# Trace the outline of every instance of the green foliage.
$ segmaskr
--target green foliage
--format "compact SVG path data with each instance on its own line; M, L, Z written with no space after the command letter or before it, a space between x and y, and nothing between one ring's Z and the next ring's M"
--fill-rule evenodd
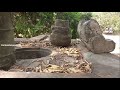
M54 14L51 12L18 12L20 13L15 13L14 16L15 32L15 36L18 37L30 37L37 36L37 35L46 33L50 32L51 23L52 25L53 23L53 18Z
M105 30L106 27L111 27L115 30L113 31L120 31L120 13L116 12L93 12L93 18L97 20L101 26L103 31L104 30Z
M75 12L16 12L18 13L14 13L14 18L15 32L15 36L18 37L31 37L36 36L41 34L50 33L51 31L51 26L54 22L55 19L60 19L69 20L70 24L70 30L72 34L72 38L77 38L77 26L81 18L82 19L89 19L92 15L91 13Z
M77 31L77 27L80 20L83 19L89 19L93 16L92 15L91 13L87 13L83 12L85 13L79 12L57 12L56 18L59 19L69 20L70 24L70 30L72 34L72 38L74 39L78 37Z

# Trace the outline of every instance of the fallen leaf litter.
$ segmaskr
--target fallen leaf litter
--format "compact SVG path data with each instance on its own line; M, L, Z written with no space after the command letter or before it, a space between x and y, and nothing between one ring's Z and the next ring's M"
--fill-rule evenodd
M29 68L28 66L28 68L15 65L11 67L12 68L8 71L14 71L29 72L35 72L50 73L91 73L92 71L92 67L91 69L92 64L86 61L83 56L80 50L77 48L76 47L74 43L69 47L58 47L52 46L50 42L48 41L41 41L39 42L24 43L22 41L20 44L22 48L26 48L35 47L40 48L38 47L43 48L50 48L53 52L50 56L51 60L50 61L48 60L46 65L43 61L39 66L33 68Z

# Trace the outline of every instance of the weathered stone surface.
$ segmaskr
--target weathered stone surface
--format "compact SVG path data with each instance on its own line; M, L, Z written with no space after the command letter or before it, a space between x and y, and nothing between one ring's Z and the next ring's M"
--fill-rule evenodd
M71 37L69 33L69 22L65 20L60 20L58 18L55 22L55 25L51 27L52 31L51 35L50 36L50 40L51 44L58 46L69 46L71 42Z
M102 31L100 27L98 22L96 20L92 19L91 20L87 20L81 21L79 22L77 32L78 30L79 37L81 40L82 41L83 41L87 48L94 53L101 53L112 52L115 48L115 42L111 40L106 40L102 34Z
M55 26L64 27L70 28L69 27L69 21L67 20L56 19L55 24Z
M15 63L15 57L14 53L9 54L11 55L7 55L3 57L0 57L0 69L7 70Z
M15 61L14 51L14 47L10 46L3 46L5 45L9 45L7 44L11 45L14 44L14 28L13 27L11 17L12 19L11 13L7 12L0 12L0 69L4 69L7 70L12 64L13 66L13 64Z
M109 39L105 40L105 38L97 37L98 36L94 37L94 40L92 41L93 49L94 51L92 52L98 53L111 52L113 51L115 47L115 43L111 40L107 40Z
M120 63L119 65L120 60L119 57L113 54L109 53L95 54L91 52L85 52L87 53L83 53L85 59L90 62L92 63L94 70L93 68L93 73L97 74L96 75L101 77L102 78L120 78Z
M77 32L78 30L79 37L86 42L88 42L90 38L95 36L98 35L102 35L102 32L98 23L96 20L90 19L92 20L84 20L79 22Z
M119 57L116 56L112 54L108 53L99 54L95 54L91 52L86 51L85 53L84 51L86 48L81 45L78 45L79 46L76 48L80 48L83 53L84 56L87 61L92 62L93 69L92 73L87 74L75 73L68 74L66 73L44 73L28 72L21 72L21 70L15 70L17 71L13 70L12 72L12 70L8 71L10 72L0 71L0 78L120 78L120 72ZM29 64L32 62L34 61L32 59ZM30 61L26 60L28 61L24 63L26 63ZM79 43L81 44L83 42ZM21 63L22 65L24 64L22 63ZM28 65L28 64L26 65L27 67ZM84 48L81 48L82 47Z
M40 36L36 36L29 39L31 43L32 42L38 42L47 38L49 36L45 35L38 35Z
M52 53L51 50L47 49L39 48L23 48L19 49L16 49L15 53L16 57L16 59L31 59L44 57L50 55Z
M28 39L30 38L14 38L15 43L18 44L22 42L23 43L31 41Z

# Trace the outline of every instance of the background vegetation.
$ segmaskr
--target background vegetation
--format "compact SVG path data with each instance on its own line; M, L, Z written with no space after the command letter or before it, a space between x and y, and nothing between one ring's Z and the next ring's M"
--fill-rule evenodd
M106 27L110 28L110 27L114 29L114 31L120 31L120 13L118 12L92 12L92 18L96 19L101 26L102 30L105 30Z
M70 24L70 29L72 36L72 38L76 38L78 37L77 32L77 28L78 22L82 19L88 19L93 18L97 20L101 26L102 30L103 30L107 27L111 27L116 31L120 31L120 14L117 12L15 12L14 15L14 19L15 33L15 37L27 37L25 38L36 36L42 34L51 33L51 25L53 25L56 18L57 19L64 19L69 20Z

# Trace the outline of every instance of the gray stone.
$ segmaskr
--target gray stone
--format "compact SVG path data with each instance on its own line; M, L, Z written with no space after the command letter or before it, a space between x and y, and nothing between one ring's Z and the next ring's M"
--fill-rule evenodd
M50 36L50 40L51 44L58 46L69 46L71 42L71 35L69 33L69 22L65 20L61 20L57 19L55 22L55 23L56 24L51 27L52 31L51 35Z
M94 53L103 53L112 52L115 48L115 42L113 40L109 40L105 39L103 35L102 36L102 31L99 24L96 20L92 19L91 20L87 20L81 21L79 22L77 32L78 30L79 38L81 39L88 49Z
M69 21L68 20L56 19L55 24L55 26L64 27L70 28L69 27Z
M49 36L45 35L38 35L40 36L36 36L29 39L31 43L32 42L38 42L43 40L47 38Z
M14 29L12 23L12 19L11 21L12 16L11 13L7 12L0 12L0 69L4 69L5 70L9 69L10 65L11 67L15 62L14 47L10 46L3 46L5 45L9 45L7 44L11 45L14 44Z
M20 49L16 49L15 53L16 57L16 59L32 59L39 58L43 57L48 56L52 53L51 50L47 49L39 48L22 48Z
M115 48L115 42L114 44L113 40L106 39L105 41L105 38L97 37L96 36L92 43L94 47L93 48L94 51L93 52L98 53L102 53L106 52L104 53L108 52L112 52Z
M31 38L14 38L14 40L16 44L23 43L28 43L31 42L29 43L33 42L31 43L38 42L39 42L46 39L47 37L48 39L48 35L38 35L40 36L36 36Z
M102 35L102 32L98 23L96 20L90 19L92 20L84 20L80 21L78 25L78 29L77 29L80 39L85 40L83 41L88 42L90 38L95 36L98 35Z
M23 43L28 43L29 42L29 38L14 38L14 40L16 44Z
M108 53L96 54L95 54L91 52L86 52L88 53L83 53L84 57L87 61L92 63L93 69L93 73L97 74L96 75L101 77L102 78L120 78L120 63L119 65L120 60L119 57L116 56L116 55Z

